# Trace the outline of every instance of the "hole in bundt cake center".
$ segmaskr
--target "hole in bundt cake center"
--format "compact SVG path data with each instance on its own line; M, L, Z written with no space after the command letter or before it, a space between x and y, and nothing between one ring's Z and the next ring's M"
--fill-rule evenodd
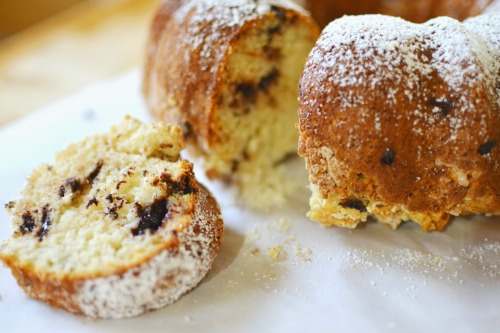
M449 16L456 19L461 20L480 14L493 0L478 1L474 0L440 0L418 1L396 0L361 0L357 1L345 0L332 0L328 1L320 0L306 0L306 6L322 28L330 22L345 15L380 14L395 16L417 23L421 23L433 18L440 16Z

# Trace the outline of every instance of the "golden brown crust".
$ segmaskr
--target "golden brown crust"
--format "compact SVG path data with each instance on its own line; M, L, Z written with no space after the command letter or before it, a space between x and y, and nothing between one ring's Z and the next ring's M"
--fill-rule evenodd
M183 4L189 4L189 0L175 2L180 6L172 6L170 1L165 1L155 18L152 28L148 49L154 50L149 56L149 60L144 72L143 90L149 109L157 119L175 123L183 127L186 132L187 139L192 139L191 132L196 133L195 137L201 142L208 142L214 122L213 108L217 105L216 100L220 87L217 83L218 72L225 62L225 53L238 31L238 26L227 28L222 32L214 30L218 28L219 21L208 20L197 23L190 22L196 8L192 8L185 16L183 20L172 19L174 12ZM192 45L196 37L192 33L212 34L218 36L209 50L210 56L201 57L203 43L196 47ZM163 20L162 24L156 23ZM188 49L189 55L185 56Z
M457 215L467 213L500 214L500 148L500 116L498 76L494 69L495 53L480 56L466 48L476 47L467 42L462 45L462 51L475 54L477 58L455 57L456 63L450 64L446 54L455 47L452 35L468 37L465 26L443 19L428 24L429 32L422 35L408 30L407 36L416 35L406 41L398 39L384 51L386 39L391 29L406 29L407 24L395 20L397 26L392 27L392 20L374 16L366 19L344 18L327 27L306 64L300 83L300 130L299 153L306 158L311 182L317 186L323 199L334 193L344 199L353 197L370 202L379 202L388 208L401 206L408 212L425 215L420 217L424 230L442 229L449 219L449 214ZM442 27L450 35L435 43L422 41L437 39L441 31L432 27ZM361 38L353 32L360 28L367 34ZM404 54L415 55L413 64ZM483 46L493 52L494 48Z
M159 41L165 28L166 23L169 22L172 15L185 1L183 0L170 0L168 1L162 1L155 12L150 27L146 50L144 74L146 76L151 72L154 61L154 57L156 56L159 44ZM150 80L143 80L143 91L145 92L149 91L149 86Z
M382 14L400 17L413 22L424 22L434 17L443 16L447 16L461 20L480 14L493 0L480 1L474 0L422 0L418 1L406 0L391 1L385 0L360 0L356 1L348 0L305 0L305 6L322 28L335 19L345 15L376 14Z
M198 253L189 253L200 266L193 269L200 275L196 279L195 285L190 285L188 289L183 291L183 294L196 285L203 277L218 253L223 237L223 223L218 205L215 199L204 186L198 183L199 189L196 199L196 207L191 220L184 230L179 232L174 240L168 243L161 252L166 251L170 253L169 259L175 260L175 256L184 251L183 248L189 252L200 246L208 246L208 251L204 252L202 256ZM13 259L2 256L2 260L11 270L20 287L31 297L42 301L54 307L79 315L89 315L94 317L121 317L128 314L115 313L111 316L103 315L99 313L88 313L80 301L80 294L84 284L88 279L107 278L111 276L126 278L127 272L141 270L147 261L133 267L127 267L106 276L96 276L75 279L67 276L61 278L35 271L28 267L18 267ZM163 278L164 283L158 282L167 294L169 288L179 288L178 283L173 282L174 278L169 274ZM171 273L189 275L189 272L173 268ZM209 244L200 244L201 239L209 239ZM180 280L177 275L175 279ZM147 260L152 261L153 257Z

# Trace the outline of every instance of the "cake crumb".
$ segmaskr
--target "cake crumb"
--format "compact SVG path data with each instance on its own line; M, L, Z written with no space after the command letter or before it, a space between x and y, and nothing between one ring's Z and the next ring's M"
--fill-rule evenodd
M260 233L258 232L257 228L253 228L255 229L248 230L245 234L245 241L248 243L254 242L260 239L261 237Z
M256 255L260 254L260 249L256 248L255 248L251 250L250 253L252 255Z
M290 230L291 227L291 223L289 219L287 218L279 218L278 220L273 223L273 226L276 230L285 232Z
M306 247L294 246L294 251L295 255L303 261L308 262L312 261L312 251L310 248Z
M271 259L276 262L280 262L286 260L288 256L285 250L280 246L271 246L270 248L269 246L268 254Z
M292 235L288 236L288 237L284 239L284 243L287 244L291 243L292 242L296 239L294 235Z

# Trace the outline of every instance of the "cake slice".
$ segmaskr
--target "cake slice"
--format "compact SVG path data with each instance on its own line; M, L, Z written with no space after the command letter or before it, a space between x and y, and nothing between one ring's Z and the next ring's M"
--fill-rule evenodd
M196 182L191 163L178 157L183 145L182 131L177 127L163 124L145 125L128 116L121 125L112 127L109 133L94 136L72 145L56 155L53 165L42 164L30 175L19 199L5 204L12 217L12 236L0 242L0 258L11 270L18 283L29 296L75 314L99 318L113 318L133 316L172 303L198 284L208 271L219 249L223 231L223 225L219 208L215 200L205 188Z
M230 180L236 184L245 203L256 208L268 208L285 202L286 189L284 173L279 171L281 162L290 154L296 155L298 135L295 126L297 119L298 80L307 56L319 34L319 29L306 11L290 0L264 0L260 1L242 0L167 0L162 3L153 20L147 51L147 59L143 81L143 91L150 112L159 120L176 123L184 129L190 151L201 156L207 174L210 178Z

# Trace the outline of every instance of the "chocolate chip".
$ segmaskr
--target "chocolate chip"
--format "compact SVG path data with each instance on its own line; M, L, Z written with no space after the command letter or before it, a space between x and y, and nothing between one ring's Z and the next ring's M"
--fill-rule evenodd
M447 116L453 108L454 106L453 102L449 100L438 100L433 97L430 101L430 105L440 108L443 116Z
M119 190L120 186L125 183L127 182L124 180L120 181L119 181L116 186L116 188L115 186L116 190Z
M22 214L22 216L23 222L20 227L20 230L22 234L31 233L33 230L35 226L35 222L33 217L31 213L28 211L27 211Z
M88 208L92 205L93 205L97 206L98 204L98 200L94 197L88 201L86 205L86 208Z
M152 186L157 187L159 184L161 180L160 177L155 177L151 183Z
M384 164L386 165L390 165L394 162L396 154L396 153L393 149L389 148L387 148L385 152L380 161Z
M195 185L192 183L194 182L191 177L186 176L182 176L178 181L173 181L172 185L174 192L179 192L185 195L189 194L194 193L196 192Z
M256 90L254 85L253 84L245 83L239 83L241 84L237 84L236 89L237 92L243 95L244 98L249 100L254 98L256 93Z
M67 178L66 181L66 185L69 186L69 187L73 193L75 193L81 191L83 187L81 182L80 181L80 180L73 178Z
M58 193L60 197L64 197L66 193L66 187L69 187L72 193L76 193L88 190L89 186L88 185L92 183L99 173L103 165L103 160L99 159L96 164L93 170L82 180L77 179L73 177L66 178L65 185L60 185Z
M61 185L58 192L60 198L61 196L61 198L64 197L66 190L64 185Z
M105 196L105 199L111 203L111 207L107 207L106 215L109 215L111 219L116 220L119 216L117 212L116 213L117 210L122 208L124 203L124 199L123 198L118 196L114 197L110 194L109 194ZM118 201L118 205L114 203L115 200Z
M484 155L488 155L497 144L496 140L490 140L485 143L481 145L480 146L477 150L478 153L484 156Z
M118 217L118 213L116 212L117 208L118 207L115 206L108 208L106 212L106 215L109 215L111 219L116 220Z
M99 173L103 165L103 160L99 159L96 164L94 168L85 179L85 183L88 184L92 183Z
M42 241L44 236L47 234L49 227L50 226L52 222L49 215L50 210L51 210L48 204L43 207L42 213L41 226L41 227L37 233L37 237L39 237L39 241Z
M355 209L361 212L365 212L367 211L366 207L361 200L357 199L347 199L340 203L341 207Z
M272 5L271 4L270 9L276 16L279 20L284 21L286 20L286 15L283 9L274 5Z
M278 19L278 22L273 22L274 24L267 29L268 33L272 34L281 30L282 23L286 21L286 15L284 11L281 8L271 5L271 11L275 14Z
M160 175L160 180L166 183L168 188L170 189L169 193L179 193L184 195L194 193L196 192L196 185L194 180L189 176L182 176L177 180L173 180L170 174L165 173Z
M273 68L266 76L262 77L258 84L258 86L259 90L267 92L269 88L270 85L277 80L279 72L278 72L276 68Z
M168 204L167 199L163 198L154 202L150 205L143 207L138 203L136 201L135 206L137 210L138 217L140 218L138 226L132 229L132 234L136 236L145 234L147 230L149 230L154 233L163 226L163 222L168 216L168 211L167 206Z

